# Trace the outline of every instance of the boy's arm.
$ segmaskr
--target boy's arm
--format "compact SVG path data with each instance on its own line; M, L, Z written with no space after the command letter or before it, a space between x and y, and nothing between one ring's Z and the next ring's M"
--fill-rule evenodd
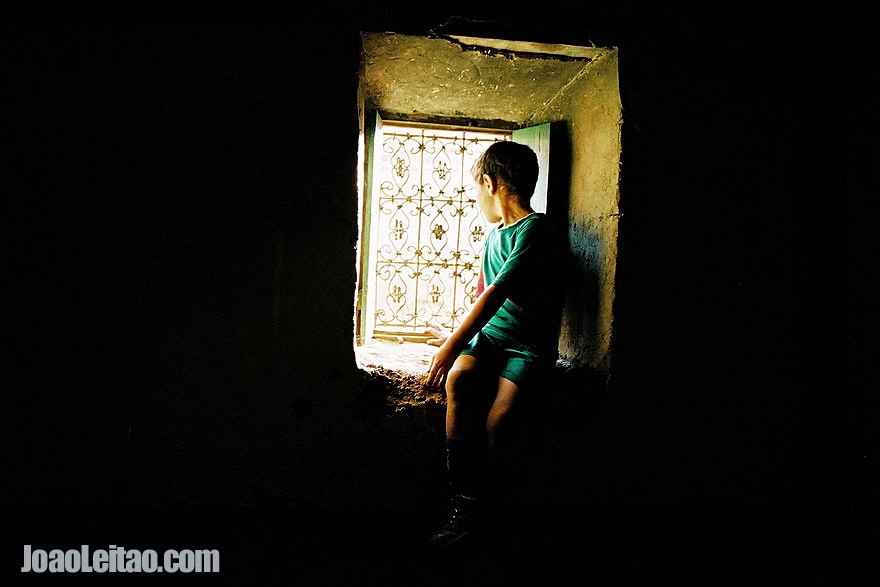
M505 301L506 297L505 293L493 285L489 285L477 299L470 311L465 317L461 324L446 340L432 358L428 373L425 382L428 387L438 390L442 389L447 375L461 351L476 334L494 315Z

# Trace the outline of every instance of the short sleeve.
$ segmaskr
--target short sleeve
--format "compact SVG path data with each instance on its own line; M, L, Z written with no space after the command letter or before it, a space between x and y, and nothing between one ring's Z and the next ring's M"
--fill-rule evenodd
M539 218L526 224L517 233L511 250L507 258L491 283L497 288L514 291L528 285L530 281L539 278L542 266L553 259L552 238L547 225L543 218Z

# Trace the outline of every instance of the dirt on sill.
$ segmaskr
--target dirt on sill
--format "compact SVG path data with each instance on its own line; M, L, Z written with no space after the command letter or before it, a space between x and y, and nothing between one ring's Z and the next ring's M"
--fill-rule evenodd
M396 412L417 406L445 404L445 394L427 389L423 382L429 366L431 357L437 349L425 343L409 342L400 342L385 340L373 340L355 349L358 365L365 375L364 389L371 403L382 402L384 412Z

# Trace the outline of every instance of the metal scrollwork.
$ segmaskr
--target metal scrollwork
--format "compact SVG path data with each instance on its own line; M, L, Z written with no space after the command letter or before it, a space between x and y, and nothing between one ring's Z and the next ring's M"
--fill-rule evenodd
M480 262L487 226L476 204L470 171L473 162L491 143L510 138L504 133L451 130L442 131L388 125L384 127L380 163L374 172L380 174L373 212L374 221L378 221L378 237L370 244L374 251L375 303L374 332L422 332L430 323L454 329L475 301Z

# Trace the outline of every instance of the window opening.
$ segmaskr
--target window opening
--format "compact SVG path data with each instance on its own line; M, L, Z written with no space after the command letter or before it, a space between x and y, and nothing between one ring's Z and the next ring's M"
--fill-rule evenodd
M416 125L384 122L376 130L372 161L372 182L367 209L369 238L366 244L367 261L360 319L366 339L425 341L425 329L431 324L451 331L458 325L476 300L482 250L488 227L477 205L470 170L476 159L491 143L512 138L510 131Z

